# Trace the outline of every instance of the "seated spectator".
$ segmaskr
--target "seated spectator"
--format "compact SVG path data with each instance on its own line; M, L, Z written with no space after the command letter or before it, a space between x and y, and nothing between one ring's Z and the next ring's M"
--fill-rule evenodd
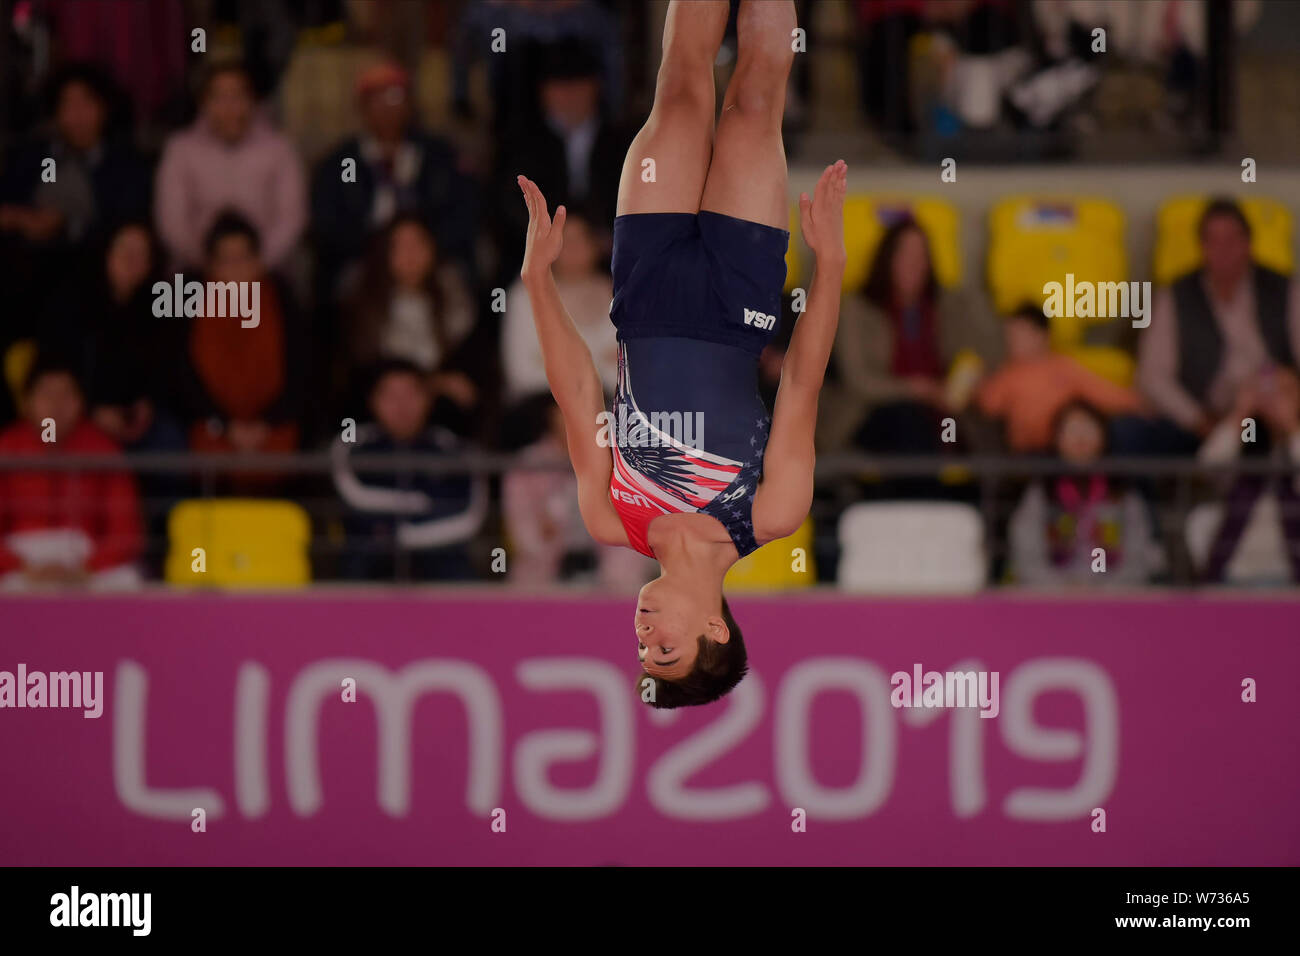
M367 370L384 359L400 359L412 364L429 376L440 420L470 417L482 398L477 387L467 374L454 368L453 355L474 329L476 317L473 303L456 267L440 262L439 250L425 223L418 216L402 214L376 239L357 291L347 311L344 356L349 368L345 374L355 383L359 370Z
M393 63L381 63L363 72L357 80L357 92L364 129L359 135L346 139L314 169L312 184L312 229L318 256L317 271L323 282L323 299L332 300L347 284L348 272L359 266L374 234L386 228L397 214L411 214L434 230L443 257L472 268L476 225L475 183L460 171L455 151L447 141L419 130L413 120L410 80L406 72ZM343 181L344 161L355 160L355 180Z
M71 244L104 239L95 231L111 223L148 214L151 172L120 130L110 128L110 113L121 96L98 68L83 64L70 64L55 75L51 83L52 133L16 154L6 171L0 197L0 229L13 230L37 243L59 238ZM55 160L53 181L48 181L46 159Z
M504 524L509 538L508 578L511 583L534 587L557 583L568 572L594 559L597 580L604 591L635 592L654 575L654 562L629 549L595 544L585 529L578 506L577 483L567 456L563 417L549 392L537 393L516 408L514 419L527 421L522 426L536 437L518 454L521 466L551 461L561 464L558 469L520 467L505 474L502 487Z
M217 218L205 242L206 281L258 283L259 311L258 325L247 328L239 317L205 316L189 319L188 349L192 372L187 378L191 449L203 452L289 452L299 446L299 422L305 400L304 338L301 323L283 289L266 274L258 234L251 223L232 212ZM266 476L240 475L233 482L239 491L265 490L276 482Z
M41 353L60 353L76 359L91 419L109 437L128 450L183 450L187 445L177 413L179 403L178 368L184 357L184 321L153 315L153 285L161 273L160 251L148 223L133 219L117 227L109 236L97 269L88 282L71 284L55 292L37 338Z
M1216 464L1234 461L1245 455L1257 456L1271 454L1291 466L1292 473L1278 478L1260 474L1243 474L1233 477L1224 498L1224 514L1212 541L1203 577L1211 583L1225 580L1228 566L1240 542L1257 504L1265 494L1276 494L1292 580L1300 583L1300 473L1295 473L1300 467L1300 379L1289 369L1267 368L1255 382L1247 383L1239 392L1234 409L1214 430L1202 445L1198 457L1203 463ZM1243 441L1245 419L1253 420L1257 430L1254 442Z
M1106 424L1101 412L1077 400L1060 409L1052 429L1055 449L1060 458L1081 471L1031 484L1011 518L1009 534L1012 569L1016 582L1029 586L1095 586L1144 583L1152 573L1154 555L1147 509L1140 496L1123 483L1108 477L1097 468L1106 450Z
M5 290L5 309L0 310L0 353L13 341L34 335L34 321L42 314L47 291L78 282L111 222L148 213L150 186L150 170L110 120L116 95L108 79L94 67L72 64L56 74L50 86L52 119L50 133L12 151L0 177L0 284Z
M1137 411L1141 403L1136 392L1110 382L1087 369L1071 356L1051 352L1049 322L1041 308L1027 304L1008 317L1004 322L1006 362L981 385L977 393L977 404L985 415L1005 422L1006 444L1012 451L1030 453L1047 451L1054 443L1053 425L1060 411L1072 402L1085 401L1107 415Z
M396 467L389 471L353 470L352 454L415 453L455 457L465 447L448 431L428 425L432 397L423 370L408 361L388 360L378 368L368 397L373 423L358 426L355 443L338 439L332 448L334 485L349 510L344 522L347 539L343 576L355 579L393 578L396 560L403 562L416 579L459 580L473 577L467 546L482 525L487 509L487 486L484 477L430 474Z
M191 59L190 11L170 0L142 0L125 4L86 4L76 0L46 0L31 9L35 19L47 22L49 33L36 29L31 34L63 57L96 63L109 72L130 97L135 115L151 125L165 121L177 105L177 91L184 88L187 62Z
M522 172L535 181L553 207L585 204L593 223L612 223L615 217L619 180L631 135L600 110L601 96L599 65L594 53L581 43L567 42L545 49L536 107L523 113L505 134L498 153L496 207L503 274L515 278L522 260L528 213L511 190L516 188L515 177Z
M1139 333L1138 386L1160 417L1150 420L1126 417L1114 423L1114 443L1116 454L1191 455L1221 420L1237 406L1241 393L1271 365L1295 370L1300 353L1300 284L1252 262L1250 251L1251 229L1241 209L1229 198L1212 201L1200 219L1199 234L1204 263L1200 269L1180 279L1157 296L1149 328Z
M997 119L1004 77L1012 76L1024 57L1014 47L1018 41L1017 14L1010 0L855 0L852 7L856 23L860 102L873 126L884 134L914 134L926 119L922 107L930 105L914 96L927 66L939 73L925 85L944 91L944 122L954 122L958 117L968 125L986 127ZM942 49L943 56L918 57L913 41L920 34L929 34L929 49ZM935 132L955 132L951 125L939 125ZM988 67L971 69L984 62Z
M0 472L0 590L18 590L45 584L82 584L105 589L137 586L141 578L134 564L143 547L140 507L134 480L125 468L109 471L41 470L41 464L63 455L116 454L120 449L84 416L84 401L73 367L59 360L38 357L24 383L22 419L0 432L0 456L32 458L31 470Z
M941 289L936 280L925 234L916 222L905 218L890 226L879 244L864 290L858 295L845 297L831 362L838 381L833 396L822 401L818 448L835 452L852 446L872 452L924 454L942 451L940 419L957 411L950 407L945 380L959 352L970 350L988 366L1000 356L1001 348L992 319L977 301Z
M1165 99L1147 121L1161 131L1177 126L1188 132L1194 128L1196 109L1211 79L1207 50L1211 37L1218 35L1225 42L1237 42L1229 34L1245 35L1256 25L1264 3L1237 3L1224 5L1218 25L1208 18L1205 5L1174 0L1152 0L1139 4L1096 4L1086 0L1071 0L1061 3L1033 3L1031 14L1045 52L1053 62L1085 61L1098 55L1091 53L1092 31L1100 27L1106 30L1107 45L1105 55L1137 68L1152 77L1164 74ZM1135 91L1126 85L1115 92L1132 97ZM1134 98L1140 104L1148 98L1140 95Z
M553 266L555 281L561 297L577 329L589 348L607 392L612 392L617 380L618 348L615 329L608 316L613 295L611 277L603 262L608 252L608 238L579 206L567 210L563 247ZM502 361L507 402L513 402L541 392L549 393L540 343L535 327L531 305L520 280L516 281L507 293L502 343Z
M619 22L604 4L592 0L521 0L488 0L465 7L452 48L453 104L459 114L469 116L469 70L474 60L484 61L488 71L493 130L508 129L521 115L531 113L536 106L531 96L539 82L539 60L545 47L556 43L586 45L598 58L604 108L611 115L618 115L623 105L623 48ZM494 30L502 29L512 45L510 56L491 55Z
M204 241L218 216L232 210L251 222L261 238L262 260L270 270L280 270L296 247L306 221L306 191L299 159L290 141L257 112L251 80L243 66L228 62L215 65L204 79L199 117L192 126L168 138L158 170L155 215L158 231L175 268L198 268L204 261Z

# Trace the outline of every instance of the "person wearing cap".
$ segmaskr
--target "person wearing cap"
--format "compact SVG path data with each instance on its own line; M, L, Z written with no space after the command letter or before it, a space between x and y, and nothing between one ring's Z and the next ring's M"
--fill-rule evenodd
M475 214L475 184L459 170L456 152L448 142L419 129L413 119L411 82L408 73L394 62L379 62L364 70L357 79L356 92L363 128L359 134L347 138L315 168L312 184L312 229L318 257L317 273L328 288L321 289L331 300L339 290L336 285L350 266L359 262L374 235L385 228L397 214L415 214L425 221L436 237L441 255L472 268ZM356 160L355 182L343 181L344 161Z

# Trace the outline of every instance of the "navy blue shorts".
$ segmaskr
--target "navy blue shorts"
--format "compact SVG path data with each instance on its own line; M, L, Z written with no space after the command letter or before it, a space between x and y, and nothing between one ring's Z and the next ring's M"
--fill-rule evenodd
M789 231L707 211L693 213L648 213L617 216L614 223L612 269L614 295L610 315L620 338L684 337L730 345L758 354L775 333L781 312L781 297L786 275L785 257L789 240Z

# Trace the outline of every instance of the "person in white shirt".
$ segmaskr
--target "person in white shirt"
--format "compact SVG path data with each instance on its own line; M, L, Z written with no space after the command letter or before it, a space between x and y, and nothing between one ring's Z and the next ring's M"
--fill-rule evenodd
M606 392L611 392L617 379L617 352L616 329L609 319L609 309L612 298L612 278L601 262L607 255L608 239L585 213L570 207L564 245L553 267L556 283L578 330L589 348ZM538 393L549 391L531 305L521 280L517 280L507 292L505 318L501 341L506 406Z
M479 404L478 389L464 372L448 367L448 360L474 329L475 311L466 283L455 266L443 263L429 226L415 214L402 214L380 235L355 294L345 330L346 358L353 380L383 360L401 360L409 362L428 375L435 397L444 396L467 413Z

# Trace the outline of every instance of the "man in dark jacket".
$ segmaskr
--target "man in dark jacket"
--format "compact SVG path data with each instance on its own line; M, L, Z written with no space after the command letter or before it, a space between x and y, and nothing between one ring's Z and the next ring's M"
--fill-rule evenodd
M415 213L425 220L433 231L442 259L461 261L472 275L476 214L475 184L459 169L457 154L448 142L418 130L412 121L410 80L406 72L395 64L382 63L363 71L356 84L365 131L342 142L314 171L311 197L313 234L318 257L317 272L326 301L331 300L347 267L360 259L375 234L383 229L397 213ZM355 164L355 177L344 167Z
M110 80L94 67L73 63L59 72L50 83L51 128L48 134L14 150L0 176L0 286L5 289L5 309L0 310L0 356L11 342L35 334L34 319L41 314L47 291L80 276L89 265L90 254L118 222L148 215L151 186L149 168L112 123L117 97Z
M517 201L515 177L524 170L555 206L579 204L591 214L593 221L612 228L623 161L632 136L601 110L600 60L586 44L566 39L547 47L542 51L537 110L528 114L508 131L498 155L496 224L502 253L501 274L517 277L527 230L527 209Z

